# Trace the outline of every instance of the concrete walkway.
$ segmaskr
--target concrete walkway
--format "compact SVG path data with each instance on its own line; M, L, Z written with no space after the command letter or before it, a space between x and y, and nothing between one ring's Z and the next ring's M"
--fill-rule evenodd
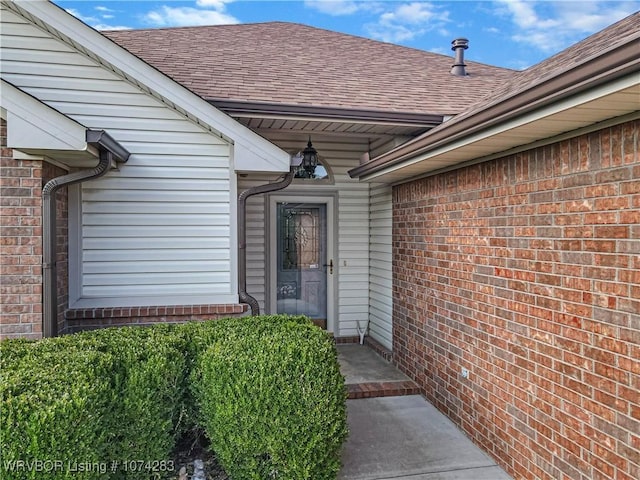
M348 411L349 437L343 448L342 458L343 466L338 476L340 480L510 480L509 476L487 455L472 443L453 423L419 395L409 395L347 400ZM398 380L405 379L404 375L365 346L353 345L338 345L339 359L347 381ZM358 372L352 369L359 363L363 368Z
M407 376L401 372L393 365L383 359L370 348L359 344L339 344L337 347L341 372L345 377L345 381L347 385L352 384L376 382L388 382L410 380Z

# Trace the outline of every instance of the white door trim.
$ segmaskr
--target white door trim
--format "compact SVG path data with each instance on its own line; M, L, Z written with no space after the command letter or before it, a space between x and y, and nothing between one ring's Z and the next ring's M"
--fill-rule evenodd
M277 311L276 305L277 299L277 289L272 287L277 284L277 268L276 264L277 252L277 241L276 237L277 231L277 213L276 208L278 202L293 202L325 204L327 211L327 260L333 260L333 274L327 274L327 332L336 332L336 289L338 274L337 244L336 239L337 230L336 226L337 216L335 211L336 199L336 194L332 193L326 194L308 195L303 192L293 192L269 195L267 199L268 213L267 224L268 242L265 246L267 258L266 263L268 281L266 287L267 302L266 308L268 312L273 313Z

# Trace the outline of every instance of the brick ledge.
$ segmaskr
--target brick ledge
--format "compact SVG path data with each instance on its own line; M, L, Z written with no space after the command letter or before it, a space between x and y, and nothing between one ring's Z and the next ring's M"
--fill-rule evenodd
M410 380L404 381L378 382L368 382L352 384L347 384L348 399L354 399L373 398L389 396L399 396L420 394L420 390L417 384Z
M154 306L144 307L103 307L91 308L69 309L65 311L65 319L70 320L103 319L128 318L163 317L205 316L210 315L218 316L223 315L237 315L246 312L249 307L245 304L203 304L199 305Z

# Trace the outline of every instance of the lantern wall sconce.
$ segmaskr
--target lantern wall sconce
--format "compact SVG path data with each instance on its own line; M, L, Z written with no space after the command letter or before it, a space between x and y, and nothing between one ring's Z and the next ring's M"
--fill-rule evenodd
M315 174L315 170L319 162L318 155L316 150L312 144L310 136L306 148L302 152L302 161L301 168L298 172L296 176L304 178L314 178Z

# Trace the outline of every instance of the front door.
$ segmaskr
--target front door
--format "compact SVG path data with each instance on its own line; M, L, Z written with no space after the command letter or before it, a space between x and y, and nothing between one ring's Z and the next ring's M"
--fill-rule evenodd
M272 251L271 274L271 311L277 313L306 315L322 328L328 329L330 313L329 302L329 294L332 283L334 265L329 236L331 211L329 199L307 199L300 201L286 197L276 197L271 200L273 234L271 238Z

